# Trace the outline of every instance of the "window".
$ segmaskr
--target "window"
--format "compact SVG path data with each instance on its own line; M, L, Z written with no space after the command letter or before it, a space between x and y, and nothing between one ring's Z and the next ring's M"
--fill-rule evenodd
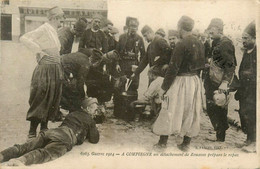
M9 0L2 0L2 5L9 5Z

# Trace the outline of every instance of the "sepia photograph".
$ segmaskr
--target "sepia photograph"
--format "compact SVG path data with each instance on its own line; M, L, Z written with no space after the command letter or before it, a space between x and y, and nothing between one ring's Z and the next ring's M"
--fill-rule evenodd
M260 169L259 118L258 80L259 81L257 52L259 51L260 0L1 0L0 87L0 169L30 168L35 169L178 169L186 168L193 169L256 169Z

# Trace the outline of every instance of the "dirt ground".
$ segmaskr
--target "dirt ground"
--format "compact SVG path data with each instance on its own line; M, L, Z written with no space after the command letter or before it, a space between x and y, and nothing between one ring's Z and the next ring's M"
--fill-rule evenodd
M187 158L171 154L172 153L183 155L181 151L176 148L176 143L180 141L173 136L169 138L168 148L163 152L159 152L159 156L154 155L150 157L133 154L133 152L146 152L158 153L153 149L153 145L158 141L159 137L155 135L151 132L152 121L144 120L139 122L129 123L116 119L112 115L112 110L109 109L105 123L97 126L100 132L100 142L97 144L91 144L87 142L75 147L69 152L62 157L54 161L39 165L33 165L28 168L100 168L110 169L111 168L172 168L202 168L256 168L257 154L248 154L241 151L236 145L243 142L246 138L245 134L236 128L231 126L227 131L226 141L223 143L210 142L207 138L215 139L215 133L209 120L208 116L204 113L201 114L201 130L199 136L193 139L191 145L191 149ZM28 107L28 102L31 76L36 64L35 58L25 47L18 43L1 41L0 93L0 151L16 143L23 143L26 139L29 126L29 122L25 120ZM238 108L238 103L232 99L229 108L229 117L234 120L239 122L238 113L234 110ZM140 93L144 91L147 84L147 80L146 73L143 73L141 82ZM49 129L57 126L61 123L49 123ZM192 154L206 154L207 157L192 156ZM222 154L221 156L209 157L211 153ZM229 158L222 157L224 153L229 154ZM13 168L0 165L0 168ZM246 164L243 160L247 160Z

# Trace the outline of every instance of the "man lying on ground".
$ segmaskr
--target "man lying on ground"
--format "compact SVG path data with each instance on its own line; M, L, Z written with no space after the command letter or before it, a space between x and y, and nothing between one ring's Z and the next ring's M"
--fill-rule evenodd
M99 139L99 133L96 127L96 123L93 119L96 114L97 110L97 103L98 103L96 98L86 98L82 103L82 110L75 111L67 115L65 119L59 127L41 131L39 135L35 138L30 141L20 145L16 144L12 147L6 149L0 152L0 163L7 161L7 166L21 166L26 165L37 164L47 162L56 159L72 149L73 146L82 144L86 139L91 143L98 143Z

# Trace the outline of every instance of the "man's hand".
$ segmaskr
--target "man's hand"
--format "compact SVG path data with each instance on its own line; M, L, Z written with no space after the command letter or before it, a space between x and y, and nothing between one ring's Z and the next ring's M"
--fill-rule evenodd
M38 64L44 56L47 55L45 52L39 52L37 53L36 54L36 58Z
M121 68L120 65L117 64L116 67L117 72L121 72Z
M228 81L223 81L219 87L218 89L220 93L226 93L228 90Z
M163 99L163 97L166 92L165 90L161 89L160 88L159 95L159 99L160 97L162 101Z

